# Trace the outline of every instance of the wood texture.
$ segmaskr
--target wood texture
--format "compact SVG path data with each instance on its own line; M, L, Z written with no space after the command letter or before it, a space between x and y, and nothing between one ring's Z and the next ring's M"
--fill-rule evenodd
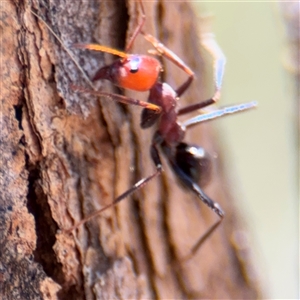
M214 156L214 178L205 191L226 210L226 219L212 238L208 240L192 259L186 262L180 261L217 217L194 196L180 187L164 160L164 174L128 199L78 229L75 234L66 234L62 231L97 209L110 202L140 179L152 173L155 169L148 153L153 130L140 130L139 125L140 108L120 105L104 98L99 100L88 94L75 93L70 87L71 83L89 88L81 74L66 52L41 21L31 13L31 9L37 12L72 51L87 74L91 77L98 68L113 59L107 55L72 49L72 43L95 42L122 49L135 26L139 15L139 5L132 1L127 4L120 1L46 1L8 1L1 5L1 134L0 285L1 299L197 299L204 298L221 299L255 299L259 297L256 277L249 256L249 246L245 240L246 233L237 220L229 183L223 171L222 156L217 134L210 124L201 125L187 134L187 140L205 146ZM197 32L197 21L189 4L182 2L145 2L147 18L145 30L159 38L189 64L197 73L197 80L180 101L181 105L205 99L208 95L203 79L204 65ZM187 76L170 64L164 61L165 71L162 79L176 88ZM145 53L150 46L139 36L133 50L138 53ZM97 86L106 91L118 91L115 87L101 81ZM146 100L147 93L129 93L133 97Z

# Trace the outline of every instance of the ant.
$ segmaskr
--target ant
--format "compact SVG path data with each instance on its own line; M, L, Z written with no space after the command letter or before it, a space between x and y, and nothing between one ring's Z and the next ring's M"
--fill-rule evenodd
M211 33L203 38L203 46L212 54L214 61L215 92L212 98L181 108L176 107L178 99L188 89L195 77L194 72L174 53L152 36L143 32L142 29L146 20L146 16L142 0L139 0L141 12L141 19L126 47L124 52L106 46L94 44L73 44L77 48L105 52L121 57L112 63L101 68L97 71L92 81L105 79L122 88L138 91L149 91L148 102L142 101L121 95L90 90L72 85L73 90L108 97L118 102L135 105L143 107L140 126L144 129L157 125L150 148L150 155L156 169L154 173L140 180L129 189L119 196L110 204L84 218L73 226L64 232L72 231L109 208L115 205L145 185L154 178L160 175L163 169L160 157L160 150L166 157L170 166L183 186L192 192L213 211L220 218L197 242L192 248L189 255L185 259L189 259L220 224L225 216L221 207L202 191L200 186L209 176L211 163L208 153L201 147L184 142L185 133L187 129L194 125L226 115L250 109L256 107L256 102L245 103L210 111L189 119L182 123L177 119L180 116L209 106L219 101L226 59ZM175 90L166 83L159 81L159 75L162 70L162 65L157 59L149 55L129 54L135 39L141 33L146 40L152 44L155 50L150 53L163 56L175 64L187 74L188 78Z

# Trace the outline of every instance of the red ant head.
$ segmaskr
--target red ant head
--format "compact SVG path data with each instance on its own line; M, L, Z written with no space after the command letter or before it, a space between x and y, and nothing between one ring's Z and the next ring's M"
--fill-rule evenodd
M123 58L112 63L111 65L105 66L98 70L93 79L95 81L101 79L105 79L109 80L114 84L120 86L120 87L137 91L146 91L152 88L152 87L158 79L159 73L162 69L160 62L156 59L152 57L148 56L140 55L128 55L127 57Z

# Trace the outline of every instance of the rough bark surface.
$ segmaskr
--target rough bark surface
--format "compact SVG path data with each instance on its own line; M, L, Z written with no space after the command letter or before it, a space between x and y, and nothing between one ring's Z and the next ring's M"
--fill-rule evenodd
M149 155L149 147L153 130L141 130L139 126L140 108L121 105L104 98L98 99L88 94L76 93L70 88L71 83L89 88L81 73L63 48L45 25L32 14L31 9L39 14L70 49L90 77L98 68L113 59L107 55L71 49L73 43L95 42L122 49L139 18L139 7L136 2L110 1L11 1L1 1L1 135L0 256L0 299L185 299L189 298L238 299L258 299L257 283L249 257L249 250L235 212L228 182L223 174L221 152L210 124L202 125L188 133L187 139L208 149L214 156L214 178L205 191L226 210L226 219L217 231L189 261L181 261L197 240L216 220L216 216L193 195L180 187L164 160L164 174L131 197L81 227L73 234L65 234L62 230L68 228L90 213L109 203L140 179L153 173L154 167ZM206 98L203 82L204 64L200 51L195 18L189 4L181 2L150 1L144 3L147 16L145 30L157 37L187 62L197 74L197 80L180 101L182 106ZM165 71L162 78L175 88L186 78L185 74L163 60ZM137 53L145 53L150 46L139 36L133 49ZM117 91L111 85L101 82L98 87L106 91ZM139 99L146 99L148 93L130 94Z

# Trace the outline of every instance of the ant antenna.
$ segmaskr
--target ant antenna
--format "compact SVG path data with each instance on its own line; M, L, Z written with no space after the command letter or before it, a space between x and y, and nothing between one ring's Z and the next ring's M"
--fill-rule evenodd
M72 45L74 46L74 47L82 49L86 49L95 51L99 51L111 54L118 56L122 58L127 58L128 56L128 54L124 52L111 48L110 47L96 44L83 44L77 43Z

